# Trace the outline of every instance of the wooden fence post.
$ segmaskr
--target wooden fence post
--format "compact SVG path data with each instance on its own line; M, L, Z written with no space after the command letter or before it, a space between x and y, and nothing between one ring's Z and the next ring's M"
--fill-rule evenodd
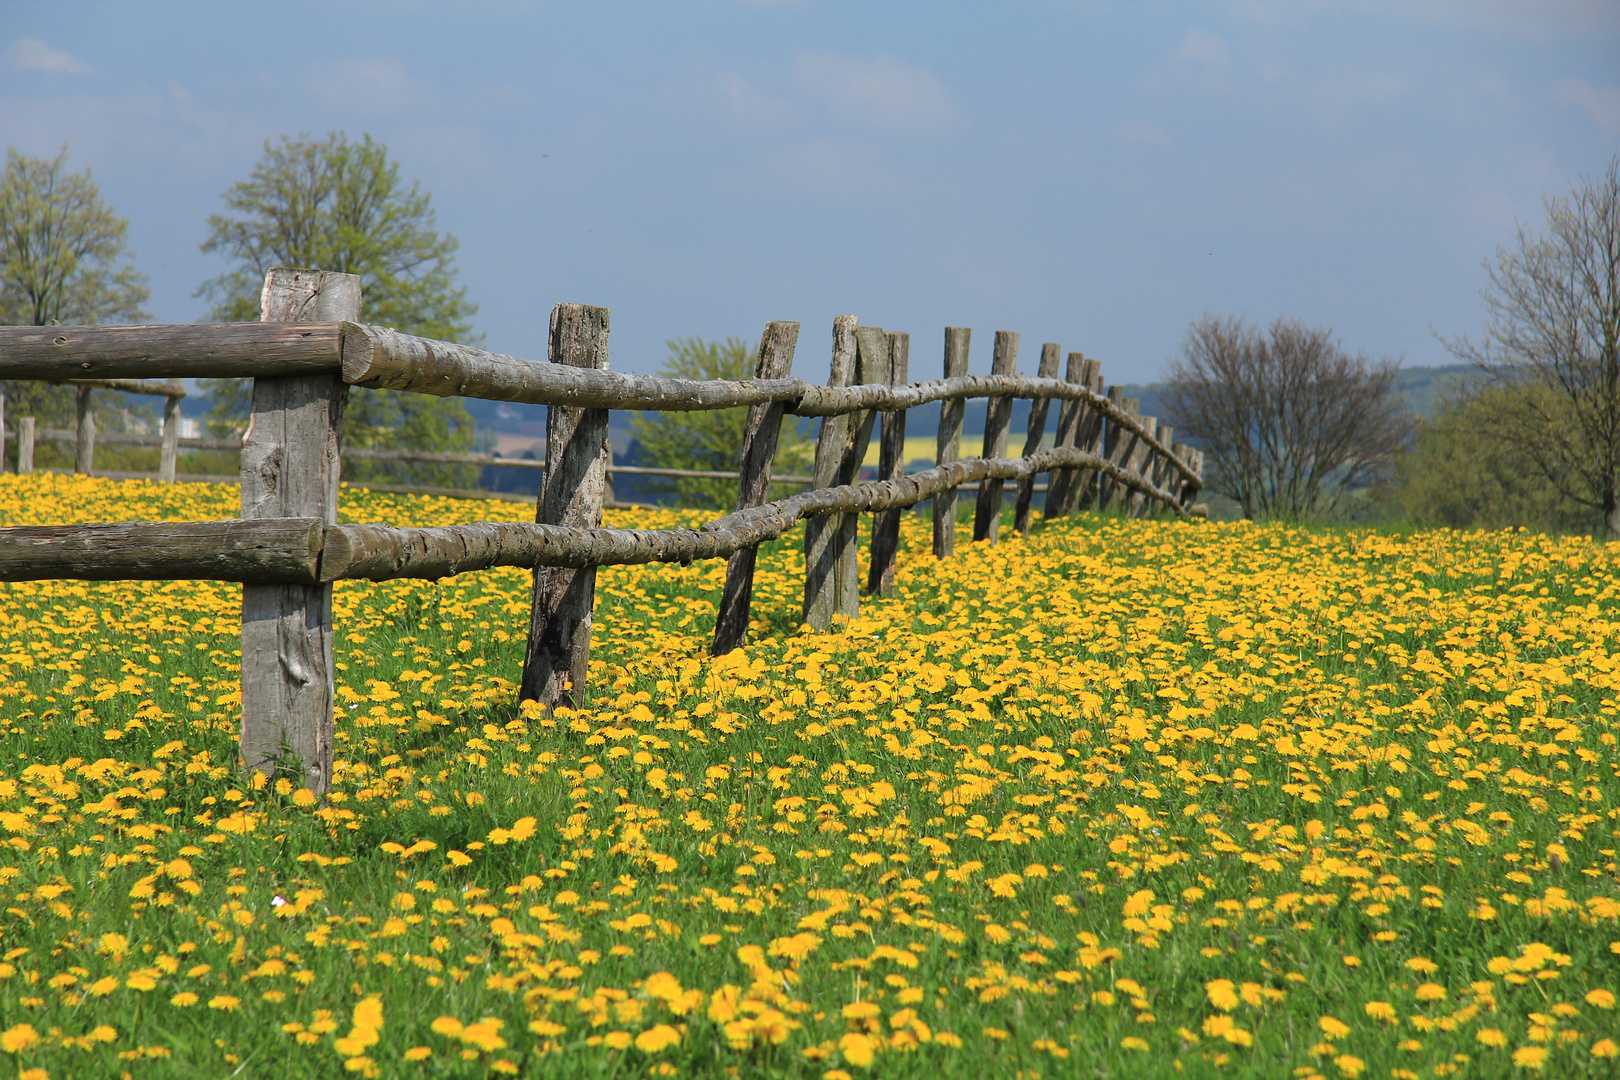
M955 545L957 490L953 487L932 499L933 531L933 552L937 559L953 558ZM942 400L937 443L936 466L956 462L960 456L960 443L966 404L964 399ZM944 377L948 379L967 374L971 329L962 327L946 327L944 345Z
M859 611L858 512L839 515L838 554L834 573L838 615L847 620L857 617ZM857 343L854 384L861 385L879 382L886 376L890 365L890 336L880 327L861 327L856 330ZM844 487L858 482L878 414L874 408L851 415L850 434L838 476L838 484Z
M902 509L896 508L877 512L874 517L871 562L868 581L868 591L883 595L894 589ZM880 462L877 480L884 481L899 479L904 474L905 460L906 417L903 409L883 413L882 421ZM888 335L889 359L886 381L889 386L903 386L909 382L909 333L897 332Z
M174 395L165 397L160 458L159 481L172 484L175 479L180 431L180 398ZM171 380L176 390L180 389L177 380Z
M784 411L781 402L751 405L747 415L740 465L738 512L763 505L769 498L772 467ZM712 655L722 656L745 644L757 554L757 545L735 551L728 560L726 581L717 617ZM799 322L768 322L760 343L754 378L759 379L787 378L790 374L800 326Z
M1044 437L1051 398L1032 399L1028 430L1023 456L1028 456L1040 450ZM1036 475L1032 474L1020 480L1015 502L1014 529L1022 535L1028 535ZM1037 373L1040 379L1056 378L1060 354L1060 345L1056 343L1045 343ZM1049 476L1048 500L1050 500L1052 482Z
M1084 473L1073 468L1053 470L1043 514L1048 521L1075 512L1084 483ZM1060 411L1059 424L1055 445L1064 448L1079 448L1089 432L1092 410L1081 401L1065 401ZM1099 363L1095 360L1085 358L1079 351L1068 354L1065 382L1090 387Z
M1204 451L1183 444L1177 455L1200 477L1204 477L1205 458ZM1183 478L1179 496L1180 504L1184 510L1190 510L1202 488L1192 481Z
M1178 486L1179 474L1170 464L1167 459L1155 452L1152 456L1152 474L1149 478L1156 486L1168 490L1173 490ZM1160 443L1173 450L1175 429L1171 426L1160 424L1154 434ZM1156 517L1161 516L1165 507L1155 499L1146 506L1150 516Z
M75 473L89 475L93 470L96 429L91 387L82 386L77 388L76 401L77 423L75 453Z
M29 416L20 419L18 425L18 441L17 470L19 474L34 472L34 453L36 429L36 417Z
M4 394L0 392L0 474L5 472L5 455L4 451L5 441L6 422L5 409L6 399Z
M1153 471L1154 452L1146 438L1138 435L1133 437L1131 451L1126 462L1126 468L1141 477L1150 478ZM1134 518L1142 517L1146 510L1146 496L1134 489L1126 496L1127 516ZM1137 418L1147 435L1156 437L1157 421L1155 417L1137 414Z
M532 613L519 700L535 700L548 711L560 704L578 709L585 700L594 601L595 565L580 568L540 567L535 570ZM600 528L607 467L612 457L608 441L609 409L550 405L547 411L546 463L536 504L536 523L591 528ZM549 356L551 362L579 368L608 370L609 309L576 304L556 304L551 314Z
M321 795L331 787L334 686L331 586L278 584L243 586L241 690L242 706L241 754L247 769L271 774L284 747L299 758L304 785ZM254 379L251 417L241 451L242 519L305 517L335 524L340 473L342 424L348 389L336 373ZM327 322L359 319L361 302L359 276L275 267L267 273L261 299L261 322Z
M803 611L805 623L817 630L827 630L838 608L835 571L839 550L839 516L822 515L806 519L805 546L806 579ZM835 486L842 463L851 415L824 417L819 431L813 473L813 490ZM857 316L841 315L834 319L832 352L828 387L846 387L855 369Z
M1077 446L1082 450L1098 456L1103 456L1107 422L1106 415L1099 409L1089 409L1083 420ZM1099 486L1102 475L1095 470L1086 470L1081 473L1077 482L1072 512L1085 508L1096 508L1098 502ZM1088 360L1089 369L1092 373L1090 388L1095 395L1105 396L1105 379L1100 370L1100 361Z
M997 541L1003 497L1004 479L988 478L980 483L976 503L974 541L988 540L992 545ZM994 397L987 400L986 420L982 456L988 459L1005 458L1013 400L1009 397ZM992 375L1015 375L1019 336L1016 332L996 331L992 367Z
M1110 417L1106 426L1103 457L1111 463L1122 467L1131 448L1132 435L1126 428ZM1126 490L1109 476L1098 476L1097 510L1101 511L1109 509L1122 497L1121 493ZM1133 399L1125 399L1123 387L1112 385L1107 388L1107 398L1116 408L1128 414L1135 414L1129 404Z

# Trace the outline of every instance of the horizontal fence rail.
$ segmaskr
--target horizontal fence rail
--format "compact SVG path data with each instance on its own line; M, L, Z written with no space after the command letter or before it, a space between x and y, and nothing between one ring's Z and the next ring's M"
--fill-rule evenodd
M591 529L518 522L492 522L441 527L405 528L371 524L324 525L313 517L189 523L145 522L24 527L5 530L0 550L0 581L67 579L92 580L215 580L259 584L311 584L341 580L435 579L492 567L585 567L724 558L741 549L779 538L802 519L821 515L870 512L909 507L962 484L989 479L1019 479L1060 466L1099 469L1134 489L1169 503L1171 495L1097 455L1071 449L1051 449L1021 459L960 461L897 479L816 490L719 518L696 529L645 530Z
M973 539L995 544L1007 482L1017 482L1012 528L1028 532L1034 492L1045 490L1048 520L1086 507L1195 517L1203 457L1102 379L1097 360L1072 352L1059 380L1060 346L1044 344L1036 377L1017 373L1018 334L998 330L990 376L966 375L971 330L946 327L944 379L910 382L910 335L836 318L828 384L815 386L791 375L799 323L769 322L749 381L693 381L608 371L608 310L569 303L553 307L547 362L529 361L362 324L358 277L276 267L265 276L260 323L166 326L0 327L0 377L77 384L78 428L38 430L32 416L15 433L19 471L31 471L35 439L75 443L75 472L91 473L96 435L92 393L99 389L163 395L166 399L162 437L108 432L103 443L162 447L161 478L173 481L179 449L238 452L242 498L241 521L133 522L0 529L0 580L217 580L243 583L241 758L248 769L272 773L283 747L300 759L305 785L320 793L330 788L334 717L331 586L337 580L433 579L501 566L531 569L535 584L520 696L547 709L584 702L597 566L728 559L712 650L717 656L745 644L757 548L806 521L804 621L817 630L859 613L858 516L875 514L866 589L879 596L895 589L900 510L933 500L935 557L954 557L957 493L977 489ZM425 529L336 522L343 460L533 469L540 473L534 522L488 522ZM342 420L350 386L547 405L546 460L342 445ZM737 472L614 465L607 438L609 409L691 411L747 408ZM696 528L641 530L603 528L614 473L738 482L736 510ZM180 377L252 377L252 418L240 440L178 438ZM788 415L821 418L813 476L773 476L780 425ZM935 467L904 476L905 413L927 403L942 402ZM988 399L982 452L962 457L963 402ZM1033 400L1022 458L1007 453L1013 400ZM867 449L881 424L878 477L859 483ZM767 503L772 483L809 484L809 490ZM1060 402L1055 446L1044 450L1051 401ZM497 493L433 489L460 496Z
M281 324L232 324L120 327L0 327L0 378L64 380L74 366L131 377L156 371L195 377L233 377L338 372L348 385L517 403L644 411L704 411L781 402L787 414L822 418L869 410L896 411L945 400L1013 397L1080 401L1139 437L1190 480L1199 476L1130 414L1088 388L1059 380L1010 375L963 376L901 386L871 384L843 387L817 386L796 378L735 381L678 380L531 361L368 325L345 323L298 325L310 334L290 345L287 365L267 368L266 358L289 337ZM252 346L243 357L232 357L230 349L237 342ZM265 327L281 331L256 337L241 331ZM38 332L61 331L54 337Z

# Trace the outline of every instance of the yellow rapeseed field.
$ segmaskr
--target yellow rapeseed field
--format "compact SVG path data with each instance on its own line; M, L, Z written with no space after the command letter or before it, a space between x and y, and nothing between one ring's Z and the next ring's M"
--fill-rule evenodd
M335 600L340 678L335 792L323 803L284 779L250 783L236 764L240 588L220 583L0 584L0 1056L23 1077L384 1076L1174 1076L1379 1077L1616 1075L1620 924L1617 878L1617 546L1517 533L1381 533L1080 517L934 563L923 516L907 518L897 591L829 634L802 629L800 533L762 550L750 645L718 661L707 654L723 563L602 569L588 707L541 718L514 700L529 605L529 574L500 569L437 582L339 583ZM0 478L0 525L235 517L237 489L34 476ZM521 505L344 493L344 519L415 524L525 517ZM697 518L676 512L621 512L608 523L652 528Z

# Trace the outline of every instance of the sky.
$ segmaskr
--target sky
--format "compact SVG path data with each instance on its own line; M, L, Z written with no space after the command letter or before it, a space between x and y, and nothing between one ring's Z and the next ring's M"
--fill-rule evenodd
M65 144L124 218L157 322L193 322L208 309L196 288L228 265L198 250L222 196L281 135L372 134L431 195L439 226L460 240L457 264L487 349L543 360L549 309L559 300L611 307L611 366L650 374L675 336L757 338L768 319L803 322L794 373L824 380L834 315L910 333L912 379L938 377L945 325L974 329L970 371L988 372L994 331L1021 334L1020 370L1034 371L1043 341L1100 358L1109 382L1151 382L1206 311L1265 323L1282 316L1333 329L1347 349L1424 366L1453 362L1439 337L1480 333L1482 262L1522 224L1539 228L1545 198L1602 169L1620 146L1620 4L1609 0L1320 0L1151 3L744 2L630 3L94 3L0 0L0 142L26 155L53 155Z

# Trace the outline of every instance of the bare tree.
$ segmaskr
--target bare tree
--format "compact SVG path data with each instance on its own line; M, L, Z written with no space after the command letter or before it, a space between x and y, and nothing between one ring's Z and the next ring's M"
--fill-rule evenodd
M1374 362L1339 348L1330 331L1279 318L1264 333L1241 319L1206 314L1191 325L1181 357L1172 360L1162 397L1165 413L1178 430L1204 447L1211 488L1237 500L1246 518L1319 516L1338 507L1345 495L1383 471L1411 431L1395 386L1397 362L1388 358Z
M1512 441L1548 483L1568 499L1600 511L1608 540L1620 540L1620 156L1617 152L1602 175L1579 178L1566 198L1545 200L1548 235L1537 235L1519 223L1512 242L1485 264L1490 282L1481 294L1488 318L1484 339L1479 345L1464 337L1446 342L1453 353L1482 367L1497 385L1515 391L1501 400L1496 437Z

